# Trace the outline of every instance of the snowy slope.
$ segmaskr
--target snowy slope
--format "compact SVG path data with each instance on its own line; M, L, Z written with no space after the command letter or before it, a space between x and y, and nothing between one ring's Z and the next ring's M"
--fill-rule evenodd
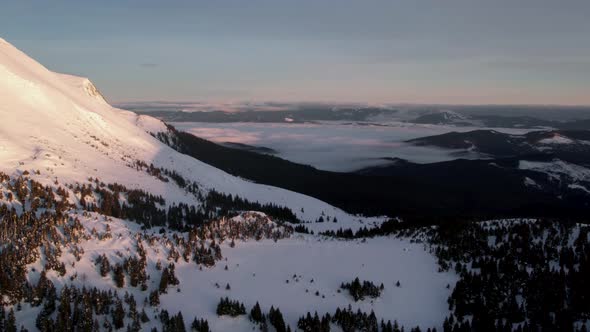
M551 181L559 183L565 183L569 188L582 190L583 192L590 193L590 169L571 163L566 162L558 159L555 159L550 162L538 162L521 160L519 163L519 169L531 170L534 171L544 173L548 176Z
M236 248L225 250L228 261L200 274L194 265L179 266L177 272L183 286L180 295L162 296L162 302L175 311L188 309L192 312L212 312L218 299L223 296L229 296L244 302L249 308L259 300L264 310L269 310L271 305L279 306L288 324L295 327L302 310L323 314L333 312L335 308L351 305L355 311L360 309L369 313L372 309L378 317L397 321L406 326L439 327L448 313L448 308L445 301L451 291L445 285L454 285L457 280L456 274L449 272L439 273L433 256L423 250L422 246L409 241L391 238L376 238L366 242L329 240L321 241L307 236L302 239L288 239L275 243L271 241L240 243ZM337 291L343 281L352 281L355 277L385 284L384 294L373 301L354 302L350 295ZM208 321L215 322L215 331L235 330L238 324L241 330L249 325L226 320L217 321L212 318ZM230 291L213 287L216 282L222 285L228 283L232 286ZM190 300L195 296L209 300L196 303ZM199 284L190 281L196 273L200 280ZM394 286L398 280L402 287ZM223 270L227 263L229 271ZM315 296L316 290L321 295ZM302 277L293 278L295 274Z
M304 235L278 240L238 240L233 248L227 241L220 243L224 259L213 266L204 268L191 261L186 263L182 258L176 261L168 259L171 247L168 241L175 233L160 235L154 230L143 234L143 244L147 253L148 291L158 288L160 271L156 269L157 262L174 262L180 285L169 288L167 293L160 296L161 305L157 307L144 306L151 321L143 326L144 331L157 326L157 313L162 307L172 313L182 311L187 324L195 317L207 319L213 331L252 331L253 325L245 316L234 318L216 316L215 309L220 298L226 296L244 303L249 310L258 301L266 312L273 306L280 308L288 325L295 327L300 316L308 311L316 311L321 315L334 312L335 308L351 306L355 310L374 311L377 317L398 322L405 326L440 327L448 311L446 300L451 291L446 285L454 285L458 279L453 272L439 272L435 258L423 249L423 245L403 239L380 237L367 241L344 241ZM138 235L142 233L137 225L114 218L105 219L100 215L92 213L86 216L79 215L88 239L81 243L84 251L79 261L67 250L60 258L68 267L75 263L75 269L69 269L65 276L61 277L53 270L47 276L59 288L70 285L128 292L136 298L140 306L147 293L135 287L116 288L111 276L102 277L94 263L97 257L104 254L112 264L119 263L128 255L135 256ZM385 284L384 292L378 299L355 302L350 295L339 291L340 284L356 277ZM17 320L31 331L35 330L35 318L42 308L25 305L23 310L16 313ZM108 224L112 238L100 239L91 234L92 230L104 235ZM40 273L31 271L28 278L36 284ZM39 262L28 266L38 272L43 269ZM230 290L225 289L226 284L232 285ZM156 240L146 241L145 237Z
M254 327L245 317L237 318L217 317L214 309L220 296L227 296L245 303L249 310L258 300L266 312L271 305L282 308L288 325L295 327L298 318L309 310L324 314L349 305L367 312L373 310L380 319L396 320L409 326L440 327L448 311L446 300L457 278L453 273L439 272L435 258L421 244L391 237L380 237L368 240L342 241L315 235L292 235L287 231L288 238L270 239L237 238L233 247L228 237L203 236L192 241L211 247L217 240L224 258L209 267L190 256L173 259L173 254L187 248L190 234L152 228L145 230L135 223L82 210L76 204L76 195L70 186L68 190L71 206L64 210L70 222L80 220L79 242L68 242L67 237L56 236L56 244L63 240L58 260L68 267L61 277L55 269L45 267L47 252L26 265L26 275L29 282L36 284L42 270L47 269L47 278L60 290L66 285L95 287L134 295L140 308L146 310L151 320L141 328L160 327L156 316L161 308L173 314L182 310L188 324L194 317L207 318L214 331L238 330L249 331ZM130 189L137 188L165 198L166 204L183 202L193 206L201 204L195 196L171 181L164 182L135 165L137 161L174 171L205 189L213 189L263 203L273 203L291 208L301 219L310 221L322 216L339 222L307 223L305 227L316 232L330 229L370 227L385 219L353 216L314 198L278 188L256 184L236 177L175 151L149 134L167 130L165 124L156 119L111 107L97 89L88 79L51 72L0 38L0 170L14 179L22 175L49 187L50 193L69 184L89 183L88 177L97 178L106 183L119 183ZM150 278L146 290L130 286L127 278L124 288L117 288L110 273L102 278L95 262L103 254L113 263L122 264L125 258L138 256L140 246L144 246L147 254L146 270ZM352 281L356 277L385 284L382 296L372 301L357 302L339 289L340 283ZM161 306L147 305L143 302L149 292L157 290L161 274L156 267L159 262L175 264L180 284L161 296ZM32 201L15 202L12 197L16 185L0 178L0 205L31 207ZM16 312L17 323L35 331L35 318L42 308L23 303L22 310ZM247 217L236 217L235 222L248 224ZM214 285L231 283L231 291ZM268 221L274 227L284 227ZM399 280L402 287L394 286ZM18 307L11 304L6 309Z
M108 104L98 90L88 79L55 73L50 71L5 41L0 39L0 146L0 170L10 174L17 174L26 170L40 170L42 174L34 179L48 185L56 180L65 183L81 182L89 177L97 177L105 183L119 183L131 188L141 188L165 197L168 202L182 202L196 204L194 197L172 184L165 184L148 174L130 166L134 161L139 160L158 167L176 171L187 179L194 181L204 188L237 195L244 198L262 203L273 203L291 208L302 220L315 220L322 214L339 219L339 225L317 225L318 230L334 227L359 227L358 218L313 198L281 189L252 183L235 177L192 158L178 153L154 138L149 134L166 130L164 123L154 118L114 108ZM382 218L367 219L363 222L380 222Z

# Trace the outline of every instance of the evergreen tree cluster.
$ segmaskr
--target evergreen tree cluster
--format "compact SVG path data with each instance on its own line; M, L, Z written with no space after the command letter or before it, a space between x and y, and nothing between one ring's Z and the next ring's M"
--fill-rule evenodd
M110 273L111 269L111 266L109 261L105 254L104 254L100 256L98 256L95 260L95 264L100 267L99 268L100 274L102 277L106 277Z
M4 306L0 306L0 331L13 332L17 332L17 324L14 309L12 308L6 313Z
M355 301L361 301L365 299L365 297L376 298L380 296L384 288L382 283L378 288L373 282L364 280L361 284L361 282L357 276L352 282L348 283L342 283L340 287L342 289L348 290L349 294L352 296Z
M141 224L148 228L154 226L162 226L166 225L167 219L166 210L160 207L164 205L165 201L163 197L153 195L139 189L129 189L122 185L116 183L107 185L98 179L89 178L89 184L82 184L70 185L70 189L74 191L75 194L80 196L80 204L85 210L98 213L112 217L131 220Z
M79 196L80 205L88 211L96 212L105 215L137 222L147 228L165 226L173 230L186 231L195 226L200 226L210 221L223 216L234 216L244 211L261 211L278 220L298 223L299 221L295 215L290 209L272 204L261 204L257 202L251 202L236 196L228 195L211 190L205 196L200 192L196 184L185 185L186 188L195 188L194 193L203 204L197 207L183 203L172 204L165 210L166 200L160 196L156 196L139 189L129 189L122 185L116 183L107 185L96 178L89 178L89 184L82 184L70 185L69 189ZM177 174L171 171L161 171L167 174ZM189 183L187 179L182 183Z
M145 312L138 313L137 305L133 296L126 293L122 300L118 294L110 291L102 291L95 288L91 289L84 288L80 289L72 286L64 286L58 297L53 290L47 294L38 305L43 305L36 319L36 327L41 331L96 331L104 329L119 329L125 327L125 319L129 317L128 329L135 331L141 331L141 325L149 320Z
M0 241L2 245L0 252L0 302L16 303L24 299L31 302L33 295L33 289L27 278L27 265L36 262L43 254L45 259L44 270L56 270L59 276L66 275L66 265L58 260L66 246L70 247L71 252L79 259L82 249L76 245L87 238L84 228L78 219L64 216L46 211L39 213L33 213L29 211L20 214L13 208L8 209L7 205L0 205Z
M167 310L162 310L159 315L162 326L162 332L186 332L186 328L183 316L182 317L182 312L179 312L175 315L170 316Z
M276 332L291 332L291 328L285 323L284 318L279 308L275 308L272 305L267 315L263 313L260 306L258 302L257 302L250 311L250 320L256 324L258 324L262 332L263 331L268 331L268 323L273 326Z
M452 313L444 322L444 331L465 331L469 330L484 331L579 331L585 328L585 324L590 316L590 289L587 285L587 277L590 273L590 243L588 227L566 221L532 220L507 220L494 222L442 224L435 228L429 228L421 234L431 243L433 252L437 256L441 270L454 270L460 278L447 302Z
M256 303L253 307L250 312L250 318L253 322L258 323L262 323L263 320L265 320L265 317L258 302L256 302Z
M316 311L313 317L308 311L307 316L300 317L296 326L301 330L305 332L330 332L331 328L330 326L331 320L330 314L325 315L320 318Z
M268 318L271 325L275 328L276 332L291 332L290 327L288 327L285 323L283 316L279 308L275 309L272 305L271 307L268 314Z
M0 172L0 189L4 188L6 192L0 191L0 200L5 200L9 204L2 204L6 210L10 210L14 209L18 212L25 212L25 209L30 212L37 213L38 211L53 210L57 214L61 216L67 209L74 206L68 202L69 194L67 190L57 184L55 189L50 186L44 186L40 183L29 178L29 173L25 171L21 176L14 178L10 177L4 173Z
M163 182L169 182L169 178L164 175L167 175L164 169L156 167L151 163L148 165L145 161L139 160L135 160L130 164L128 164L128 166L134 168L138 171L143 171L156 178Z
M131 287L136 287L140 286L142 290L147 290L147 284L148 276L146 271L147 263L147 258L143 247L140 242L137 249L139 257L131 257L125 258L121 264L115 264L113 267L105 254L98 256L94 262L98 269L101 276L106 277L110 275L111 271L113 272L112 277L115 284L119 289L125 286L125 279L127 274L129 282Z
M292 227L287 224L279 224L272 221L272 219L265 215L257 212L244 212L233 218L228 218L224 217L214 220L199 228L200 233L199 236L203 238L209 238L212 240L218 239L220 242L231 238L232 240L239 239L244 240L253 239L257 240L266 239L270 239L277 240L290 237L293 231Z
M349 239L388 235L413 238L412 241L425 242L431 246L431 251L437 256L440 271L454 270L460 277L447 302L452 313L444 322L444 331L536 331L540 330L585 331L590 314L590 287L585 286L585 276L590 275L590 243L588 227L565 220L556 221L546 220L525 220L519 219L491 222L475 222L470 220L422 219L401 221L391 220L371 229L328 231L321 234Z
M194 318L193 322L191 324L191 331L198 332L211 332L210 328L209 327L208 321L203 319Z
M313 230L311 231L304 225L303 224L299 224L294 226L294 232L306 234L314 234Z
M173 220L181 220L186 230L187 216L191 217L191 210L186 206L173 206L167 212L161 208L165 203L164 199L138 190L130 190L118 184L105 184L97 179L89 179L89 183L53 188L43 186L25 176L14 179L0 173L0 253L0 305L20 305L24 303L42 307L36 320L37 328L43 331L117 329L126 328L131 331L140 331L142 324L149 320L145 312L138 313L135 299L119 299L116 293L82 289L67 285L58 293L52 282L47 278L47 272L54 269L60 277L66 275L66 266L60 259L64 253L70 253L79 261L84 254L82 243L93 238L103 242L113 237L108 216L140 219L147 225ZM187 262L193 259L200 264L209 259L211 265L222 258L220 243L229 238L234 246L234 239L265 238L279 239L290 236L292 229L289 225L279 226L261 213L247 212L235 220L226 218L192 227L188 232L157 235L144 232L134 234L136 254L126 257L117 251L117 258L101 254L93 259L98 274L104 278L111 276L116 287L138 287L143 291L148 291L147 258L143 243L154 245L161 243L168 249L168 261L176 261L182 256ZM156 307L160 304L159 291L179 283L174 271L175 266L171 263L163 269L160 284L145 297L144 304ZM77 217L79 207L104 215L104 231L87 230ZM28 265L38 262L42 257L44 263L37 285L31 284L27 276L30 271ZM81 204L69 203L68 199L72 191ZM8 314L9 327L18 325L13 315ZM208 323L201 321L199 329L208 330ZM68 279L73 280L79 276L74 272ZM89 212L81 212L84 217L91 217ZM211 212L206 218L211 218L218 214ZM2 318L2 325L8 320Z
M227 298L221 298L217 306L216 312L218 316L228 315L227 316L235 317L246 314L246 310L244 304L238 301L234 301Z
M342 328L343 332L362 331L378 331L378 322L376 316L372 310L368 315L365 313L360 311L360 309L355 313L350 307L346 309L342 309L338 308L332 317L332 321L336 324Z
M371 238L377 236L382 236L387 235L398 232L408 227L408 225L400 223L397 219L390 219L377 226L370 228L365 227L359 228L356 232L349 228L345 229L340 228L335 231L331 230L327 230L318 234L321 235L345 239Z
M293 212L288 208L276 205L271 203L265 204L261 204L257 202L252 202L243 198L229 194L220 193L214 190L210 190L205 200L205 204L208 206L212 206L218 209L221 215L232 215L242 211L260 211L278 220L285 221L292 223L299 223L301 222Z
M177 285L179 284L179 280L177 278L175 274L175 267L173 263L170 263L162 272L162 274L159 285L159 292L162 293L166 293L169 285Z
M331 331L331 324L335 324L344 332L368 331L369 332L402 332L406 329L395 321L392 325L391 321L384 322L383 320L379 323L373 311L368 314L358 309L355 313L350 306L344 309L338 308L332 316L328 313L321 317L316 313L312 316L309 312L304 316L300 317L297 325L299 329L305 332L327 332ZM412 332L421 332L419 326L408 330ZM436 328L428 328L426 332L437 332Z

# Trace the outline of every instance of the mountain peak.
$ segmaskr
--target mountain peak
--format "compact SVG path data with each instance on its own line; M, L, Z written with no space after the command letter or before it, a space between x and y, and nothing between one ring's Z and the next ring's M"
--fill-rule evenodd
M30 176L44 185L51 185L58 179L59 183L84 183L89 177L98 178L105 183L115 183L131 188L141 188L154 195L165 197L168 202L198 204L198 200L193 194L164 177L159 178L138 165L150 165L159 169L166 169L194 182L204 192L214 189L218 192L230 194L263 204L273 204L287 207L296 212L305 205L305 211L297 212L301 219L310 220L324 211L329 211L339 220L356 226L358 218L314 198L279 188L261 185L240 179L191 157L179 153L153 136L168 130L164 123L155 118L115 108L108 104L94 84L87 78L52 72L10 44L0 44L0 143L0 172L10 175L18 175L29 171Z

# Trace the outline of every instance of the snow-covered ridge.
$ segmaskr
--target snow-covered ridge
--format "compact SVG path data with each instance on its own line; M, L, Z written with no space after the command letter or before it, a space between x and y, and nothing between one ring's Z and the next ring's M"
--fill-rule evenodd
M77 90L81 90L85 92L89 97L92 97L107 104L107 103L104 97L100 92L96 86L87 78L64 74L57 74L61 76L62 80Z
M452 121L453 120L465 120L469 119L465 116L457 112L449 110L441 110L440 113L442 117L446 120Z
M52 72L7 42L0 42L0 137L0 170L10 175L18 175L28 170L34 179L49 186L57 179L62 183L84 182L88 177L98 178L106 183L119 183L130 188L138 188L166 198L171 203L199 204L192 195L171 183L165 183L131 166L138 160L163 169L173 170L185 178L195 182L202 188L239 196L263 204L272 203L290 208L302 220L315 220L322 214L339 219L339 224L316 226L320 231L330 227L356 228L384 220L377 218L366 219L353 216L316 199L286 190L245 181L173 150L149 134L167 131L165 123L154 118L111 107L89 79Z
M584 167L557 159L550 162L543 162L527 161L521 160L519 163L519 169L531 170L547 174L547 175L552 181L559 182L565 181L570 189L579 189L590 194L590 170Z
M538 141L538 143L543 144L570 144L574 142L573 140L569 138L562 135L556 134L555 134L551 137L545 138Z

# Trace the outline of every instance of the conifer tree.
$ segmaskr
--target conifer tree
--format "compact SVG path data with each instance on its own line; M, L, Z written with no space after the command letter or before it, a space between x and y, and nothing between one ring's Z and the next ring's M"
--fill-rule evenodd
M195 332L210 332L208 321L203 319L198 319L195 317L191 325L191 330Z
M115 304L115 308L112 312L112 318L113 324L115 329L119 329L123 327L124 325L125 312L121 301L117 300Z
M7 316L5 323L5 331L8 332L17 332L16 320L14 312L15 311L11 308Z
M115 266L114 273L114 280L117 287L120 288L124 287L125 283L125 279L124 270L122 266L118 264Z
M162 294L167 293L168 281L169 276L168 267L167 267L163 270L159 284L159 292Z
M260 306L258 302L256 302L256 303L252 309L251 308L250 316L253 321L259 323L262 321L263 315Z

